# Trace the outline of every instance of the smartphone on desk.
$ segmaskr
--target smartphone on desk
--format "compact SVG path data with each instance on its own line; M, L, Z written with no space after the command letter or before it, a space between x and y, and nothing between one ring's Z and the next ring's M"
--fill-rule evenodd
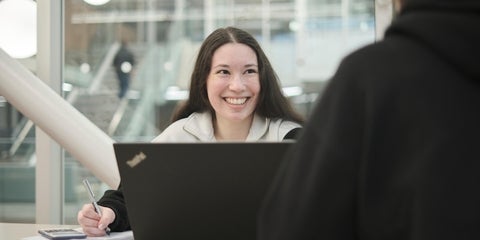
M74 229L66 228L59 228L57 229L42 229L38 231L39 234L49 239L55 240L72 239L84 239L88 236L82 232L78 231Z

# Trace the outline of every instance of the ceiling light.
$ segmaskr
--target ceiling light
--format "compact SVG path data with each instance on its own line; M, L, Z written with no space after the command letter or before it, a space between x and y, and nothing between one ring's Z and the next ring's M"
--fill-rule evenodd
M0 38L0 47L13 58L28 58L36 54L37 50L37 27L36 29L37 21L37 11L36 2L32 0L4 0L0 2L0 32L2 36Z

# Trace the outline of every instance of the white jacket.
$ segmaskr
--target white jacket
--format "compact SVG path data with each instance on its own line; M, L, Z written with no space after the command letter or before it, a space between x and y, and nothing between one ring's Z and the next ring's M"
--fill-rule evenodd
M176 121L170 125L158 136L151 141L153 142L213 142L217 141L215 138L211 115L208 111L201 113L192 113L189 117ZM265 118L255 115L248 135L246 141L282 141L286 134L293 129L297 128L301 128L301 125L294 122L280 119L273 119Z

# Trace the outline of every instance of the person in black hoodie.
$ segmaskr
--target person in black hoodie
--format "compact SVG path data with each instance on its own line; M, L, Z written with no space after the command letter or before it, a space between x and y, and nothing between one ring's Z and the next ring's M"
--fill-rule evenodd
M259 213L258 226L258 240L305 239L403 239L480 239L480 44L480 0L404 0L401 11L387 30L383 40L353 52L343 60L315 108L296 144L291 150Z

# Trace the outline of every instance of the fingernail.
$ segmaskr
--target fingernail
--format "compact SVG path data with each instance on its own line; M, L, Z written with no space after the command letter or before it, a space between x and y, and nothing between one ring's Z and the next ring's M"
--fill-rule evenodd
M99 226L98 224L98 229L101 229L102 230L106 228L102 225L104 224L100 224Z

